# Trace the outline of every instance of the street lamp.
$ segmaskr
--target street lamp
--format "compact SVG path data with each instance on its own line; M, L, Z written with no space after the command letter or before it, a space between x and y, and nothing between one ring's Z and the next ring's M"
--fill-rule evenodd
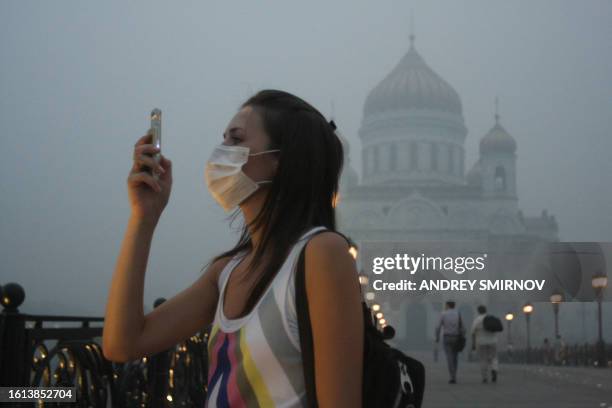
M357 260L358 252L358 247L354 241L350 238L348 238L349 246L349 252L355 260L356 258Z
M362 273L360 274L359 275L359 283L363 286L367 286L369 282L369 277L366 275Z
M555 292L550 297L550 301L553 307L554 315L554 328L555 339L558 338L559 334L559 330L558 319L560 304L563 300L563 296L561 293Z
M508 329L508 337L507 341L508 345L511 345L512 343L511 332L511 324L514 318L514 314L512 313L507 313L505 316L505 320L507 321Z
M384 316L382 312L381 307L379 304L375 303L371 305L371 315L377 320L374 320L380 322L381 318L382 320Z
M534 309L533 307L534 306L529 303L528 303L523 306L522 310L524 314L526 319L527 339L526 360L527 363L531 362L530 361L530 316Z
M608 279L606 275L602 271L593 276L592 281L592 286L595 291L596 295L596 299L598 304L598 340L597 344L598 356L598 367L605 367L606 365L605 347L603 339L602 322L602 306L603 290L607 287Z

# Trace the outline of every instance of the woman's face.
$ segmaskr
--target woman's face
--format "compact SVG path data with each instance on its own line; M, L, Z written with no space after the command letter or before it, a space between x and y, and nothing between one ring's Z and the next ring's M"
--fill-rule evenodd
M249 154L257 153L269 150L271 140L264 130L262 121L260 115L250 106L246 106L239 111L230 121L223 135L223 145L240 146L249 147ZM272 152L256 156L250 156L242 168L243 172L254 181L271 180L276 172L278 161L278 152Z

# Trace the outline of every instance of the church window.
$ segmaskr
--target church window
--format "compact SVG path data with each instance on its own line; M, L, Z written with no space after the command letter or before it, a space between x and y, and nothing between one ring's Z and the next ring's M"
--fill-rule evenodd
M390 151L389 164L389 168L392 172L396 170L397 156L397 147L395 143L390 144Z
M411 143L410 141L410 170L414 170L418 169L418 147L416 141L412 141Z
M438 171L438 147L436 143L432 143L431 146L431 169L434 171Z
M374 146L373 149L373 172L377 172L379 168L379 146Z
M506 176L504 167L500 166L497 166L495 170L494 181L495 190L498 191L505 191L506 189Z

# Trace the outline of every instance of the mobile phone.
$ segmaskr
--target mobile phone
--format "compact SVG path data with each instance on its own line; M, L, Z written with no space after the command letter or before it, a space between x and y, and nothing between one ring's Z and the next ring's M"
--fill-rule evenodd
M152 143L155 147L159 149L159 152L153 155L153 159L159 164L161 157L161 133L162 113L160 109L156 108L151 111L150 118L150 127L152 130ZM156 181L159 176L152 168L151 170L152 175Z

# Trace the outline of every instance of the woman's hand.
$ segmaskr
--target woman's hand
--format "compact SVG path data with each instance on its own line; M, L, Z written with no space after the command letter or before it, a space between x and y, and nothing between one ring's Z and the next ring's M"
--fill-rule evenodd
M152 144L152 131L150 128L146 135L142 136L135 145L133 155L133 165L127 178L128 192L132 214L135 217L156 224L169 199L172 183L172 162L161 154L160 164L157 164L152 156L160 151ZM159 176L157 181L148 170L153 169Z

